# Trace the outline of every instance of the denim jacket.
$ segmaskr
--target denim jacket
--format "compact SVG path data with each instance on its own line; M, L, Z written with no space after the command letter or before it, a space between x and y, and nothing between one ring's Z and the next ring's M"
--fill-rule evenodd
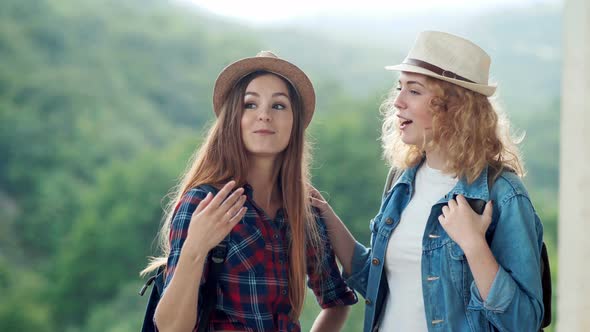
M428 331L514 331L523 332L539 330L543 314L542 291L540 269L540 255L543 233L542 225L533 207L522 181L516 174L506 171L499 175L492 187L488 188L487 173L489 169L485 169L471 185L461 178L451 191L432 206L422 240L422 258L421 262L423 298ZM397 296L389 293L384 268L384 261L389 238L399 223L402 212L409 202L414 189L414 179L420 165L405 170L393 187L385 196L378 214L370 223L371 235L371 248L357 242L353 255L351 276L345 275L347 283L366 298L364 332L374 331L387 296ZM438 217L442 212L442 207L457 194L470 198L494 201L492 222L486 233L486 239L499 266L486 301L481 298L463 251L449 236L438 222Z

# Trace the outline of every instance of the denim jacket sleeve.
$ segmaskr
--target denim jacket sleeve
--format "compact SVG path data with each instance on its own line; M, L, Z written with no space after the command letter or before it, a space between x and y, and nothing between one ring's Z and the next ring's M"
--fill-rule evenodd
M367 286L369 278L370 264L372 250L375 240L375 231L376 223L381 213L380 213L370 221L371 237L370 247L369 248L358 242L356 242L351 263L351 273L349 276L346 272L342 272L346 282L349 286L357 291L366 299Z
M542 242L542 225L528 197L523 194L516 193L498 202L494 212L499 215L490 245L491 250L499 265L499 269L492 284L487 299L483 301L474 281L471 285L471 297L467 310L481 310L487 319L497 328L501 331L538 331L543 315L542 288L540 270L540 254Z
M358 292L366 299L366 292L368 281L370 265L371 249L366 247L357 241L355 245L353 256L351 264L351 274L349 275L345 272L343 272L343 276L347 284L352 288Z

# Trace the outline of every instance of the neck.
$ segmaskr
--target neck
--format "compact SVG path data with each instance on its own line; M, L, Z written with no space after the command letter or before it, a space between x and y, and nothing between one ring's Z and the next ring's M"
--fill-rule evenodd
M445 173L449 172L448 171L446 163L446 158L444 154L439 150L435 150L431 151L426 151L426 162L427 164L430 168L439 170L444 172Z
M253 190L253 198L256 203L264 209L270 208L277 204L280 205L281 199L278 182L278 178L280 163L278 158L274 157L270 158L250 156L248 163L249 163L248 175L246 180Z

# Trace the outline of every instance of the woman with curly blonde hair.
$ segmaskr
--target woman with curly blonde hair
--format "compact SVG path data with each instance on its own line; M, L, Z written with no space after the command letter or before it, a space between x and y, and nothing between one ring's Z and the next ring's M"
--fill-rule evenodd
M384 116L382 143L386 160L393 166L394 182L390 189L387 185L379 213L370 223L372 245L368 248L357 242L321 195L315 190L313 204L321 209L327 225L334 250L342 265L348 283L365 297L366 311L363 331L538 331L544 313L540 267L543 228L521 179L524 170L515 141L510 135L508 123L490 98L497 87L488 83L490 58L481 48L467 40L447 33L427 31L419 35L412 49L402 64L385 68L401 72L396 87L382 106Z

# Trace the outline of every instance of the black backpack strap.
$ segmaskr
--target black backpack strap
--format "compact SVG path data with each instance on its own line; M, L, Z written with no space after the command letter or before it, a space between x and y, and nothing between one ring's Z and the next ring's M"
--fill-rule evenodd
M542 328L548 327L551 323L552 319L552 302L551 304L552 296L552 289L550 267L548 255L546 245L543 241L541 251L541 270L542 286L543 294L544 314L542 322L541 327Z
M216 305L217 295L217 283L225 261L227 254L229 242L229 234L215 247L210 252L208 256L209 268L205 284L201 287L202 291L201 298L203 299L201 305L199 316L201 319L198 323L198 327L197 332L206 332L209 327L209 322ZM199 186L202 188L217 195L218 189L211 185L206 184Z
M203 332L207 331L211 314L215 307L217 296L217 282L224 263L226 258L228 249L229 234L223 241L210 251L209 260L209 269L204 287L202 296L203 302L200 307L202 320L199 323L198 332ZM143 296L148 288L153 285L148 301L142 326L141 332L156 332L155 325L153 321L156 308L163 292L164 284L164 275L165 267L161 266L154 275L149 278L139 291L139 295Z
M209 269L205 284L203 284L201 297L203 300L201 305L200 314L201 320L198 324L197 332L204 332L208 330L211 314L215 308L217 297L217 284L220 273L222 270L227 255L229 240L229 235L224 238L221 243L211 250L209 257Z
M229 239L229 234L215 247L209 252L209 268L201 297L203 300L200 308L199 308L201 320L197 332L203 332L207 331L211 314L215 307L217 296L217 282L227 255ZM165 266L161 266L154 275L149 278L139 291L139 295L143 296L146 290L153 284L152 290L147 305L141 332L157 332L153 321L156 307L162 295L164 287L164 276ZM209 185L200 185L201 187L215 195L218 191L216 187Z
M142 326L141 332L156 332L155 326L153 320L156 308L162 294L164 283L164 273L165 267L161 266L154 275L151 276L142 287L139 292L139 295L143 296L145 292L151 285L153 283L154 285L150 294L146 308L144 319Z

